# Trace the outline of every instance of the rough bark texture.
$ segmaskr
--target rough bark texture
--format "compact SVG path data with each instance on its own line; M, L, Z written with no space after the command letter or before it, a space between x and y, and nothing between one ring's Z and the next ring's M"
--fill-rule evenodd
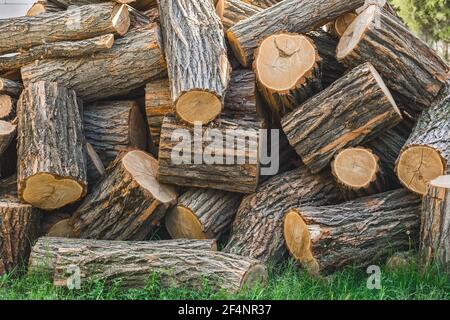
M9 197L0 199L0 275L10 271L14 268L20 266L20 264L27 261L31 246L37 237L39 228L40 214L39 210L32 207L31 205L22 203L16 198Z
M285 0L274 6L269 10L264 10L238 23L227 31L227 37L237 58L243 66L250 66L253 59L253 52L264 38L270 35L283 31L287 32L304 33L311 31L327 22L336 18L345 13L353 10L363 5L365 0L342 0L338 1L334 0Z
M241 0L224 0L225 3L224 8L223 18L221 19L225 32L231 27L237 23L261 11L261 8L245 2Z
M79 105L74 91L66 88L57 83L40 81L32 84L25 89L18 103L18 188L21 199L43 209L55 209L78 200L85 195L87 182L86 175L85 141ZM64 193L67 189L75 189L72 197L66 198L61 196L60 192ZM35 180L45 176L45 181Z
M15 174L8 177L4 178L0 180L0 196L1 198L8 197L12 196L17 198L17 174L16 176Z
M82 0L49 0L49 1L62 8L66 9L69 7L73 7L89 5L94 4L104 3L106 2L124 4L133 3L136 1L132 0ZM153 1L155 0L150 0Z
M90 57L82 57L70 59L54 59L44 60L22 67L22 77L25 85L43 79L50 81L56 81L76 91L78 96L86 102L95 101L115 96L125 95L142 86L151 79L165 74L166 66L160 41L160 33L158 25L153 25L146 28L134 30L116 41L110 50L102 52Z
M101 159L91 144L87 142L86 144L87 168L88 191L91 191L92 189L100 179L103 175L105 171L105 167L102 162Z
M242 1L250 4L261 8L264 9L268 8L278 3L279 2L281 2L281 0L242 0Z
M422 206L421 222L420 245L420 252L421 262L424 266L428 266L434 262L443 267L450 272L450 175L445 176L441 176L429 183L427 187L427 192L423 199Z
M55 268L56 259L59 252L69 250L80 249L97 254L116 251L125 252L132 252L144 254L151 254L156 250L160 250L164 249L169 251L175 249L184 249L204 251L217 251L216 240L189 240L185 239L157 241L114 241L87 239L73 239L54 237L40 237L32 249L28 266L29 273L38 272L42 272L46 274L53 275Z
M254 194L248 195L244 198L238 210L232 229L229 241L223 251L244 256L252 257L265 262L271 261L278 262L287 256L287 253L283 236L283 215L288 208L307 204L323 205L337 202L341 199L339 193L335 186L331 175L327 173L322 173L318 175L311 174L305 166L301 167L274 177L259 187Z
M9 121L13 120L16 116L16 106L17 100L14 98L8 95L4 95L0 94L0 120Z
M9 95L16 98L19 97L23 89L23 86L18 82L12 80L1 78L0 79L0 94L4 94Z
M287 244L289 251L311 274L326 273L351 265L358 266L366 266L380 262L394 251L405 251L418 240L420 205L420 199L404 189L400 189L335 205L316 207L301 207L292 210L299 218L299 225L288 227L286 223L292 216L287 214L285 219L285 238L291 239Z
M31 8L27 11L26 16L35 16L44 13L52 13L62 11L66 9L64 8L63 8L52 2L45 0L39 0L33 4Z
M160 0L159 5L161 24L163 32L164 46L167 62L168 74L171 86L171 95L177 115L186 122L191 123L197 120L207 123L213 120L219 115L223 105L223 101L229 81L231 69L227 57L227 51L222 26L216 14L212 1L190 1ZM199 99L196 104L190 103L190 94Z
M129 25L129 18L126 6L122 6L111 3L100 4L77 7L67 11L63 11L50 14L40 15L29 17L18 17L6 19L0 21L0 28L2 32L0 36L0 53L5 53L16 52L46 43L68 40L78 40L85 39L108 33L123 35L127 32Z
M301 157L303 161L312 172L318 172L327 166L333 157L340 149L360 145L400 122L402 118L400 112L386 87L376 71L370 64L366 63L352 70L340 79L292 112L282 119L282 127L288 138L290 143Z
M337 59L350 66L356 66L366 61L371 62L381 75L401 107L411 112L416 113L435 104L436 98L449 77L449 66L425 43L414 35L397 19L383 9L375 6L370 6L357 18L368 24L360 38L354 40L357 44L349 52L345 49L351 36L357 37L359 33L349 27L341 39L337 51ZM354 26L359 25L355 22Z
M158 183L155 178L157 162L149 155L142 151L133 150L122 154L108 167L102 179L84 201L71 218L70 223L73 228L74 237L109 240L144 240L152 233L159 222L164 216L168 208L176 202L176 193L171 187ZM126 168L131 165L123 162L124 161L138 165L140 169ZM141 175L146 180L140 183Z
M16 135L17 127L17 125L6 121L0 120L0 157L4 154Z
M105 167L108 166L111 161L115 159L120 152L130 147L134 147L145 151L147 144L147 131L145 119L141 112L138 104L134 101L107 101L86 106L84 112L83 118L84 130L87 142L89 142L98 154Z
M17 69L18 70L23 66L36 60L54 58L68 58L80 56L89 56L98 52L107 50L111 48L114 42L114 34L108 34L93 38L75 41L64 41L53 43L44 44L31 48L27 51L10 56L0 56L0 72L4 72Z
M165 225L172 238L207 239L218 239L230 228L242 198L241 194L211 189L206 189L190 188L179 198L178 205L171 210L166 216Z

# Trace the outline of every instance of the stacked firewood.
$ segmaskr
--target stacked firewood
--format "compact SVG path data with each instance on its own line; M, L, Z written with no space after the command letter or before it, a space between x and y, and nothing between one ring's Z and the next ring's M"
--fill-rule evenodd
M278 263L290 256L313 275L325 274L349 265L364 266L381 262L391 253L418 247L424 266L435 261L448 268L450 264L450 176L446 175L450 167L450 67L405 27L387 1L341 0L191 0L39 0L24 17L0 20L0 158L2 179L0 189L0 274L12 270L28 260L29 271L49 273L56 286L66 286L76 272L83 281L99 280L110 283L119 279L125 287L141 286L156 272L163 286L201 287L206 279L213 288L232 291L267 282L266 262ZM267 175L262 150L269 152L278 169Z

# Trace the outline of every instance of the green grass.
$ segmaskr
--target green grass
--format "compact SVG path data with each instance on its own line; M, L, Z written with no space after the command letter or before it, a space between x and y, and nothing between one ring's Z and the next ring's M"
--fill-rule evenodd
M314 279L289 263L285 266L270 270L270 280L268 286L264 288L255 288L244 291L237 295L231 296L223 292L213 292L206 286L201 290L188 290L177 288L161 289L158 285L158 280L150 279L145 289L121 290L118 286L106 287L100 283L92 283L79 290L69 290L65 288L54 288L49 278L39 275L17 277L13 274L0 276L0 299L87 299L91 300L128 299L148 300L157 299L286 299L292 300L329 299L351 300L359 299L450 299L450 277L433 266L424 272L419 272L416 265L409 265L391 272L383 268L381 279L381 289L369 290L366 285L368 275L363 271L350 268L336 273L332 276L324 279Z

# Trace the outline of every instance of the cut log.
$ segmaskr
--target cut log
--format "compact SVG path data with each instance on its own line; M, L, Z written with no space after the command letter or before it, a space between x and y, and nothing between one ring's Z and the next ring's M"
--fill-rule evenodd
M357 18L357 14L352 12L349 12L339 17L334 21L333 26L332 33L336 35L336 36L340 38L353 21Z
M87 166L87 176L89 191L93 190L92 189L100 179L103 175L105 171L105 168L99 156L91 144L87 142L86 144Z
M426 184L430 181L446 173L450 166L450 95L447 99L433 107L423 111L416 124L416 125L401 151L397 161L395 170L399 179L402 184L412 191L421 195L426 194Z
M180 196L177 206L170 210L166 216L165 225L171 237L175 239L181 238L196 239L218 239L230 228L242 198L241 194L211 189L206 189L190 188L184 194Z
M253 69L255 73L259 90L268 104L273 110L278 122L285 115L312 96L322 90L321 78L321 74L319 66L320 59L317 49L312 40L305 36L297 34L279 33L265 38L255 52L255 60L253 65Z
M18 103L18 192L22 200L36 207L47 210L57 209L82 198L86 192L86 168L85 145L80 109L75 92L55 83L41 81L32 84L25 89Z
M444 175L432 180L428 185L427 192L423 199L421 221L420 246L420 251L421 263L426 267L434 262L448 271L450 271L450 175Z
M192 124L197 121L206 124L213 120L221 113L223 106L223 101L230 77L231 68L227 56L227 51L222 26L216 14L212 1L202 1L198 2L169 0L160 0L159 5L161 24L163 32L164 46L167 62L168 74L171 86L171 95L177 117L186 122Z
M152 233L159 222L164 217L166 210L176 202L177 195L172 187L159 183L156 179L157 161L144 151L134 150L122 154L108 167L102 179L84 201L71 218L70 223L73 228L73 236L83 238L110 240L144 240Z
M282 127L290 143L295 149L309 169L313 172L318 172L327 166L335 154L343 148L356 146L367 141L400 122L402 118L401 114L379 74L368 62L349 72L340 79L292 112L282 119Z
M189 240L185 239L156 241L114 241L87 239L72 239L57 237L40 237L32 249L29 261L28 267L29 273L40 272L46 274L53 275L57 256L59 252L69 250L78 249L82 249L99 254L106 252L118 251L125 252L131 252L152 254L156 250L164 249L169 251L175 249L182 249L204 251L217 251L217 245L215 240Z
M337 59L350 66L354 66L367 61L372 63L382 76L397 102L408 111L415 113L434 105L439 94L449 77L449 67L429 46L414 35L397 19L383 9L376 6L370 6L359 15L346 31L340 40L337 50Z
M130 147L134 147L143 150L147 148L147 131L146 120L141 112L138 104L134 101L107 101L86 106L84 112L83 118L84 130L87 142L89 142L98 154L105 167L108 166L111 161L115 159L120 152Z
M78 95L86 103L116 96L126 95L132 91L145 85L150 79L164 75L166 71L166 66L160 43L160 32L157 24L149 27L130 31L125 37L118 39L110 50L96 54L92 57L83 57L68 59L47 59L22 67L22 77L25 84L41 80L56 81L76 91Z
M245 2L241 0L224 0L224 8L223 17L221 18L224 29L226 31L231 27L240 21L245 19L261 11L261 8Z
M47 14L28 17L18 17L6 19L0 21L0 28L2 32L0 35L0 53L7 53L16 52L46 43L68 40L78 40L90 38L104 34L111 33L123 35L127 32L130 23L128 11L126 5L117 5L114 3L102 3L98 4L71 8L70 10Z
M335 205L292 208L285 212L283 227L286 245L291 255L313 275L328 273L347 266L366 266L380 262L393 252L408 250L418 239L420 207L420 199L403 188Z
M264 9L268 8L282 1L283 0L242 0L242 1L250 4L261 8Z
M221 117L207 127L195 126L194 129L190 126L176 121L174 116L165 116L161 132L159 154L158 180L165 183L193 187L209 188L233 192L248 193L254 192L258 183L259 169L258 153L259 147L259 130L262 126L262 122L257 113L255 93L255 77L253 72L249 70L237 70L233 75L225 101L225 109Z
M16 133L17 125L6 121L0 120L0 155L1 157L11 143L16 135Z
M17 174L16 176L15 174L8 177L4 178L0 180L0 198L10 197L14 197L17 198Z
M53 58L68 58L80 56L88 56L98 52L110 49L114 42L114 34L108 34L93 38L75 41L64 41L53 43L44 44L31 48L27 51L13 55L0 56L0 72L4 72L12 70L18 69L27 64L34 62L35 60Z
M310 173L305 166L299 168L274 177L259 187L256 193L245 196L238 210L232 229L229 241L223 251L244 256L256 258L264 262L281 262L287 255L283 234L283 217L286 209L306 204L324 205L338 202L341 198L330 174L326 173L315 175Z
M53 13L65 10L65 8L63 8L52 2L47 0L40 0L36 2L35 2L28 11L27 10L26 16L35 16L44 13Z
M130 29L146 27L152 23L159 22L159 11L157 7L144 12L139 11L136 9L128 5L128 9L130 14Z
M227 37L236 57L243 66L247 67L251 65L254 51L262 40L268 36L281 32L292 32L302 34L313 30L329 21L337 18L343 14L356 9L364 4L365 0L344 0L340 1L328 0L285 0L266 10L262 11L236 24L227 31Z
M19 97L23 89L23 86L19 83L15 81L7 79L1 78L0 79L0 94L5 94L17 98Z
M0 94L0 120L3 120L8 121L13 120L16 116L16 106L17 100L8 95L4 95Z
M27 262L31 246L37 237L39 228L40 214L39 210L32 207L31 205L22 203L17 199L8 197L0 199L0 275L11 271L15 268Z
M51 2L60 7L64 9L69 9L69 7L73 7L89 5L103 3L107 2L111 3L126 4L131 4L137 2L134 0L48 0ZM139 1L144 1L142 0L136 0ZM148 0L151 1L156 1L154 0Z

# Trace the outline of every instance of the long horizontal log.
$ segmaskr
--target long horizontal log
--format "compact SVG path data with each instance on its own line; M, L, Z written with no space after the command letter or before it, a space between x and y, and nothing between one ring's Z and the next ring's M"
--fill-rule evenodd
M242 0L224 0L224 8L223 17L221 18L224 29L226 31L231 27L237 23L261 11L261 8L248 3Z

